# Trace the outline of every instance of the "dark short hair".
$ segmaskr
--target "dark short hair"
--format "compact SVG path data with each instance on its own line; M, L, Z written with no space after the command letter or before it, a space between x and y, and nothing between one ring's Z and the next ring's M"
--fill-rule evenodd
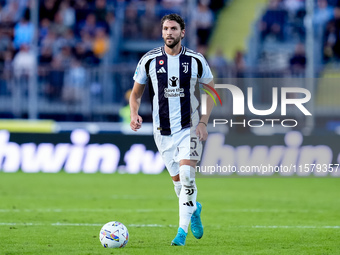
M173 13L171 14L165 15L161 20L161 26L163 30L163 25L166 20L174 21L178 23L180 26L181 30L185 29L185 23L183 19L180 15Z

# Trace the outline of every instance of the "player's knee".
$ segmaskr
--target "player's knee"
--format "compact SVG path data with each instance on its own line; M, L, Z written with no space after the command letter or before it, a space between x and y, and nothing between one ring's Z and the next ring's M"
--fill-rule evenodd
M188 187L194 186L195 184L195 168L194 168L189 165L184 165L180 166L180 180L182 185Z

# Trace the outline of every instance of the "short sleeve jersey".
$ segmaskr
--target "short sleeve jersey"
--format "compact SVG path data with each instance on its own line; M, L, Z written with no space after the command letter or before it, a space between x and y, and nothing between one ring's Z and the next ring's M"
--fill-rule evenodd
M199 115L197 110L199 103L195 94L195 90L198 83L207 84L213 79L213 76L207 62L203 56L183 46L180 53L175 56L168 55L162 46L154 49L146 53L140 60L137 66L133 79L140 84L149 84L149 88L151 97L153 124L154 132L160 132L161 135L170 135L182 129L198 123Z

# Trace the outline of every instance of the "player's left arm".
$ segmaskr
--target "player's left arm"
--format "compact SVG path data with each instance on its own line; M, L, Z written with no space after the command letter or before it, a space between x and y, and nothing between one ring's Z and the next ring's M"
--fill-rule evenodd
M200 141L204 141L206 140L208 136L207 127L208 121L214 105L214 99L210 97L207 97L207 111L205 115L202 115L196 129L196 134L199 138ZM202 68L202 73L200 78L199 76L199 81L202 83L212 87L213 89L215 86L213 80L213 76L207 61L205 59L203 55L201 55L200 60L201 60Z
M200 141L205 141L207 138L208 137L207 126L210 115L214 106L214 103L213 98L209 97L207 97L207 112L206 114L201 116L199 123L196 129L196 134L199 138ZM208 85L214 88L214 82L212 81L208 83Z

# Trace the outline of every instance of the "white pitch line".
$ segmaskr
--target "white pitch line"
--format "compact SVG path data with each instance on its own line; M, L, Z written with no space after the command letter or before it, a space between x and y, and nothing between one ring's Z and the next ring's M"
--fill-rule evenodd
M179 210L175 208L169 208L147 209L124 209L120 208L104 209L99 208L95 209L91 208L75 208L71 209L49 208L36 209L0 209L0 213L34 213L38 212L47 213L54 213L77 212L115 212L134 213L138 213L161 212L176 212ZM235 209L229 208L231 209L213 210L209 210L210 213L218 212L231 213L324 213L328 211L322 210L300 210L278 209L261 209L253 208L239 209Z
M340 226L252 226L252 228L273 228L271 229L279 228L290 229L294 228L305 229L336 229L340 229Z
M102 226L105 224L103 223L59 223L61 222L53 223L25 223L5 222L0 222L0 226L44 226L84 226ZM131 227L161 227L159 228L168 227L179 227L176 225L171 225L151 224L129 224L126 226Z
M35 213L37 212L48 213L52 212L53 213L76 212L120 212L129 213L129 212L133 213L138 212L136 213L141 213L146 212L144 213L151 212L169 212L178 211L178 209L172 208L151 209L120 209L122 208L116 209L115 208L109 209L92 209L86 208L80 209L82 208L74 209L69 209L47 208L45 209L0 209L0 213Z
M52 223L51 226L103 226L103 224L95 223L62 223L58 222L56 223ZM131 227L178 227L175 225L169 225L151 224L129 224L126 226Z
M239 213L241 212L246 213L312 213L310 212L317 213L324 213L328 211L322 210L303 210L279 209L259 209L255 208L241 209L235 209L229 208L231 209L223 209L219 211L222 212L226 212L230 213L234 212Z
M240 226L223 226L223 228L251 228L278 229L340 229L340 226L298 226L300 225L294 226L295 225L287 226L283 225L273 226L266 226L262 225L248 226L242 225ZM5 222L0 222L0 226L92 226L99 227L104 225L104 223L62 223L58 222L54 223L25 223ZM159 228L174 227L179 227L176 225L172 225L152 224L128 224L127 227L138 227L136 228L143 227ZM215 225L209 225L209 227L217 228L221 228L221 226Z
M168 225L152 224L130 224L127 226L132 227L179 227L176 225Z

